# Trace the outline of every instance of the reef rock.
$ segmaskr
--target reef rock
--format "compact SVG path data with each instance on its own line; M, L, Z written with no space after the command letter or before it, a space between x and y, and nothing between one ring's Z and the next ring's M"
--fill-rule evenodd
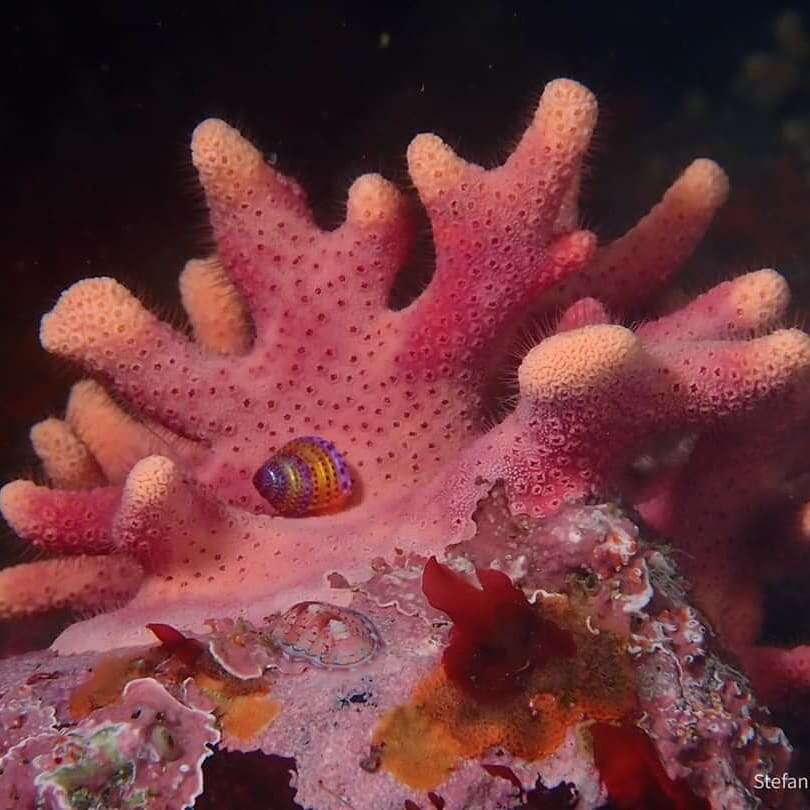
M280 613L260 622L211 621L211 632L193 637L158 629L159 646L118 649L114 653L68 656L45 652L6 661L0 668L0 709L13 735L0 762L0 807L118 807L188 807L201 790L201 764L216 742L219 752L258 752L292 761L295 806L310 808L517 808L554 789L580 808L596 808L612 800L616 806L682 808L780 806L782 792L758 790L757 775L787 771L791 748L764 708L758 705L746 677L722 660L705 619L684 601L684 587L665 549L642 540L636 526L615 505L570 506L545 519L512 518L503 491L495 490L477 508L475 536L449 550L439 579L427 588L433 601L469 588L469 599L452 603L453 620L430 608L425 597L409 599L413 615L376 603L382 579L346 593L350 607L302 604L293 623ZM462 675L447 665L462 624L480 626ZM391 574L385 593L412 590L412 580ZM504 676L503 660L521 662ZM301 631L299 644L291 643L295 628Z

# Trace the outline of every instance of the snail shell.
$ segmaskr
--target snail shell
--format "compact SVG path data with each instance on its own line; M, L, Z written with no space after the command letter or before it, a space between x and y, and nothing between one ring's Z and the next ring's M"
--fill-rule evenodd
M253 478L253 483L260 495L270 503L278 514L290 517L301 517L335 511L343 506L352 493L352 478L347 464L333 443L320 437L311 436L297 438L286 444L257 470Z

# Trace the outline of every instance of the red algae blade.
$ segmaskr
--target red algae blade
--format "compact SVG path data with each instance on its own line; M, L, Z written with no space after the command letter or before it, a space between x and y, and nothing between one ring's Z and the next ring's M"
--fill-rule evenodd
M463 688L482 699L493 699L520 689L530 671L556 655L567 657L573 656L576 650L572 635L539 614L538 609L530 604L521 590L514 585L505 573L490 569L476 569L481 587L480 591L433 557L425 565L422 582L425 595L432 606L447 613L453 621L449 642L443 654L443 665L449 678Z
M608 790L610 800L618 810L710 810L710 806L706 799L696 797L683 780L672 781L667 775L650 738L639 728L629 725L616 726L606 723L597 723L588 728L593 739L595 761Z
M183 663L188 666L193 666L204 651L201 643L188 637L170 625L158 623L148 623L147 627L159 640L163 648L175 656Z

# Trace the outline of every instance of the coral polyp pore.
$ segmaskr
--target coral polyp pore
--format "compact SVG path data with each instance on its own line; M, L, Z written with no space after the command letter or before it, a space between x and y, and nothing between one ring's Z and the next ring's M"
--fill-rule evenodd
M756 756L782 762L788 743L760 717L746 681L721 665L667 555L647 545L621 513L594 503L623 500L684 555L682 573L694 583L690 598L771 696L809 687L807 646L778 651L756 644L762 624L763 568L773 577L801 556L801 532L793 530L764 550L749 543L750 529L765 510L785 509L785 526L799 526L807 495L806 405L810 394L810 338L800 330L780 328L790 300L781 275L768 268L722 283L676 310L652 318L657 299L700 240L729 189L725 173L710 159L693 161L638 223L608 245L578 224L582 167L597 117L597 101L583 85L564 79L548 83L528 128L504 164L489 170L465 161L435 135L417 135L406 152L409 172L431 224L437 263L427 288L403 310L389 307L389 292L413 244L411 202L379 174L362 175L349 187L345 221L331 232L317 227L300 186L264 161L259 151L223 120L205 120L192 136L192 158L205 194L217 251L187 264L179 281L189 334L162 322L114 278L83 279L65 291L41 323L44 348L84 368L90 376L72 388L64 416L35 424L30 437L49 484L14 480L0 491L0 510L19 536L45 558L0 571L0 617L9 618L66 606L97 615L69 626L53 646L66 656L155 642L148 625L165 644L211 658L214 674L170 686L179 700L219 718L226 745L297 758L299 800L307 806L395 807L418 802L422 789L451 808L480 797L484 807L509 807L515 786L469 763L496 747L524 787L576 780L583 808L607 798L578 730L597 720L639 724L655 710L668 721L645 726L672 784L688 781L699 797L753 797ZM462 578L476 570L483 589L451 579L455 590L473 588L483 615L464 631L447 631L455 608L428 585L431 607L419 591L426 562L434 582L445 562ZM510 362L519 326L541 316L556 326L521 358L511 408L496 407L491 393ZM503 604L514 635L491 646L499 661L481 671L500 698L484 709L469 685ZM264 726L244 733L243 714L261 703ZM727 718L746 726L744 749L733 751ZM333 761L337 750L365 766L346 775ZM679 698L657 675L677 663ZM557 760L582 771L557 773L545 758L556 750ZM438 666L446 647L460 681ZM346 746L327 741L325 729L340 728ZM645 312L649 317L633 330L620 324ZM342 726L331 719L344 706L354 707ZM546 614L562 629L552 645ZM689 717L669 717L677 704Z

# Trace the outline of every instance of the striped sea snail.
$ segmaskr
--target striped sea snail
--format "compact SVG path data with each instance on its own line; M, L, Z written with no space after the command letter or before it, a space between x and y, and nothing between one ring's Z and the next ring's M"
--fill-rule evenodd
M285 445L259 468L253 478L254 486L262 497L268 501L279 515L290 517L302 517L337 511L345 505L352 493L352 477L346 461L331 441L315 436L295 438Z

